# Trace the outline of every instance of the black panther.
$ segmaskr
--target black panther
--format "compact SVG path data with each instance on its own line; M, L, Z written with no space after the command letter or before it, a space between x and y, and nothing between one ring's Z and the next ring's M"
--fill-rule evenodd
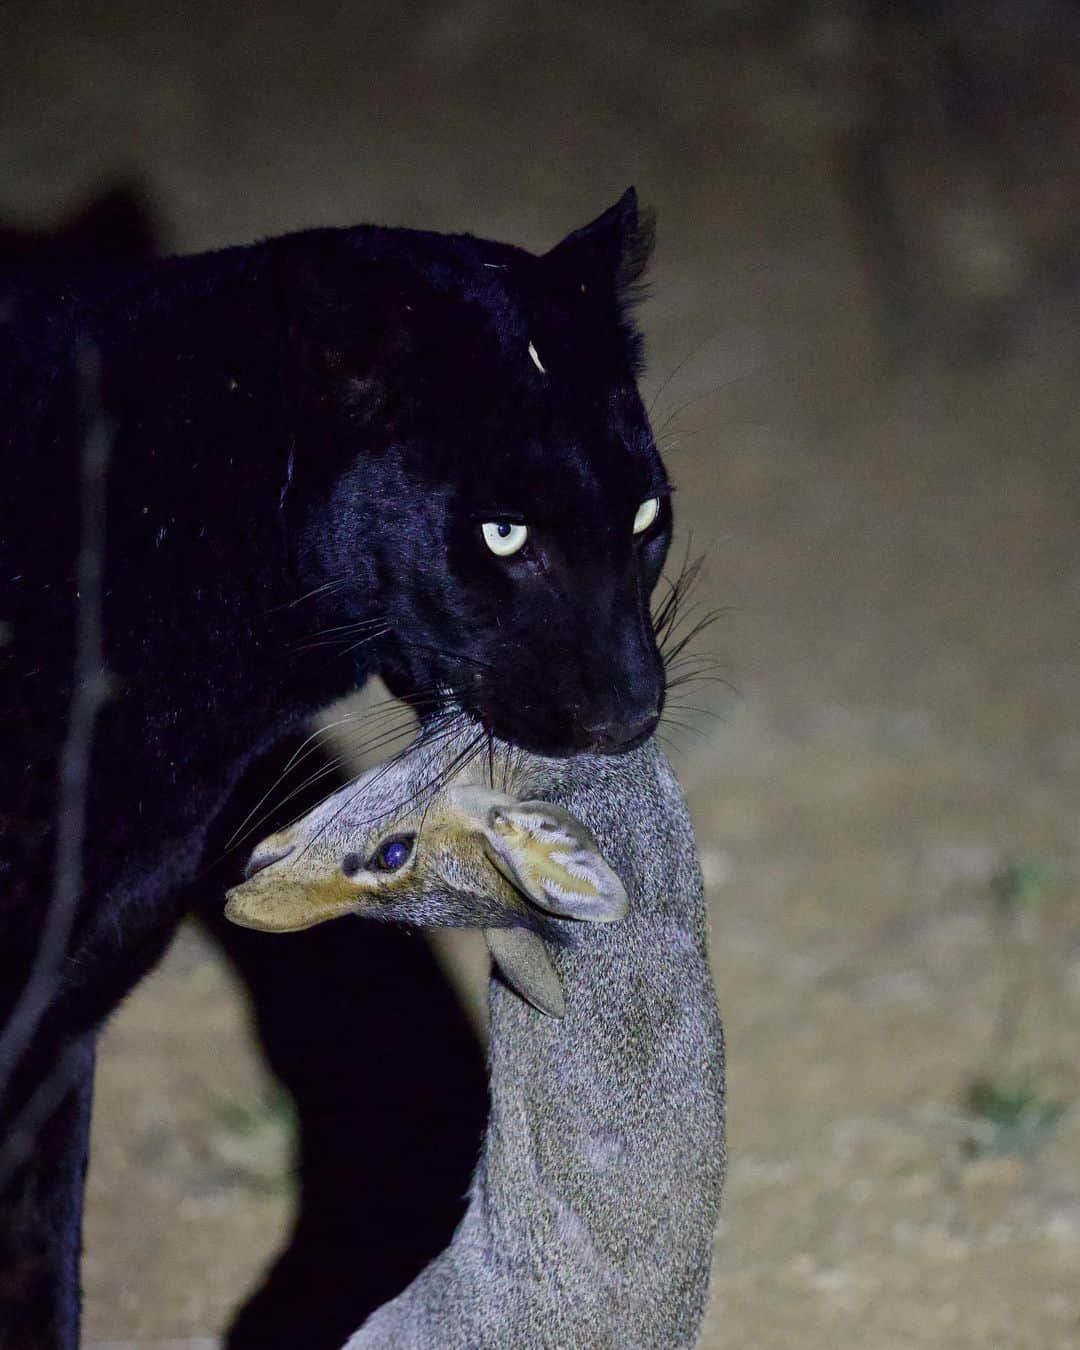
M632 189L612 208L543 255L472 237L373 227L315 230L210 254L154 260L138 246L110 257L58 259L49 249L0 266L0 418L4 481L0 499L0 1028L10 1025L41 943L57 868L59 783L76 684L79 634L99 623L107 690L93 724L77 906L63 961L25 1037L9 1042L0 1073L0 1345L44 1349L77 1345L79 1237L95 1028L164 950L180 917L195 907L215 918L234 860L218 863L225 838L307 717L377 674L431 726L453 713L526 749L563 756L584 748L617 754L651 734L662 712L666 678L648 608L671 538L670 488L636 387L642 344L630 313L653 238ZM362 1193L376 1234L320 1226L305 1196L295 1244L281 1264L317 1285L320 1260L300 1254L301 1238L333 1246L351 1281L324 1301L324 1319L288 1309L268 1284L254 1320L242 1315L231 1344L261 1344L334 1345L443 1243L455 1209L401 1219L368 1160ZM287 960L304 995L354 1017L359 981L388 1001L366 1005L367 1016L398 1017L406 1051L422 1055L425 1031L411 1024L400 990L435 981L424 957L385 948L365 931L366 959L313 935L307 959L291 944ZM88 537L88 443L107 449L100 518L104 554L99 613L80 594L79 550ZM301 1101L304 1187L312 1179L304 1096L319 1098L325 1116L365 1109L362 1080L331 1101L280 1037L270 1058ZM246 934L226 939L251 985L265 1034L275 1021L260 972L272 958ZM340 1118L320 1176L324 1206L350 1181ZM408 1112L400 1069L381 1147L409 1155ZM479 1116L468 1114L448 1173L462 1194ZM404 985L378 973L396 959L412 965ZM379 1232L406 1256L381 1260ZM482 1075L470 1059L471 1084L482 1099Z

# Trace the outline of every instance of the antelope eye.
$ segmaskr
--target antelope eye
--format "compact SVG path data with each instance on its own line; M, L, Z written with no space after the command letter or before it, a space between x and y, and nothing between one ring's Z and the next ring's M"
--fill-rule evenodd
M383 841L376 849L369 864L372 870L383 871L397 871L409 860L416 836L409 835L394 837Z
M640 534L649 528L655 521L659 513L660 501L659 497L653 497L643 500L638 508L633 521L633 534Z
M527 526L507 521L484 522L481 528L484 541L491 552L500 557L506 557L518 552L525 543L528 533Z

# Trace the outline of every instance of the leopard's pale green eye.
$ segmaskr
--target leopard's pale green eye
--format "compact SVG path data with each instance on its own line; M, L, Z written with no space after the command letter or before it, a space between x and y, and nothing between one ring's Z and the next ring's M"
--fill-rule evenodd
M643 501L638 507L633 524L633 532L637 534L642 533L654 523L659 513L660 501L658 497L652 497Z
M519 551L525 543L528 531L525 525L504 521L483 522L482 533L487 547L496 555L502 557L509 556Z

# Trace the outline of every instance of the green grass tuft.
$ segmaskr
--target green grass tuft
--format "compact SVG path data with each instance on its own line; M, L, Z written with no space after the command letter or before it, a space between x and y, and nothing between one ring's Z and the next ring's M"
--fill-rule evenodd
M996 875L991 883L995 897L1002 911L1009 916L1040 908L1046 901L1056 879L1054 868L1045 860L1033 855L1019 857L1011 862Z
M964 1145L966 1152L972 1157L1010 1153L1034 1153L1048 1140L1067 1109L1066 1103L1043 1094L1029 1081L1012 1082L979 1078L972 1082L967 1092L966 1107L971 1120L971 1128Z

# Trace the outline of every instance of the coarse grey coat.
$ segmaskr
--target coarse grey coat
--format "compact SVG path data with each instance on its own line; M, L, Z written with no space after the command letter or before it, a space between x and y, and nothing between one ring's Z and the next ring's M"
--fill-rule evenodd
M687 806L666 758L652 741L626 756L524 761L529 795L559 803L584 823L629 890L630 915L618 924L569 924L573 944L550 951L565 992L565 1018L548 1018L495 978L491 982L490 1116L466 1214L450 1245L402 1294L378 1310L348 1342L347 1350L672 1350L695 1345L705 1309L711 1256L725 1166L723 1035L707 959L703 888Z

